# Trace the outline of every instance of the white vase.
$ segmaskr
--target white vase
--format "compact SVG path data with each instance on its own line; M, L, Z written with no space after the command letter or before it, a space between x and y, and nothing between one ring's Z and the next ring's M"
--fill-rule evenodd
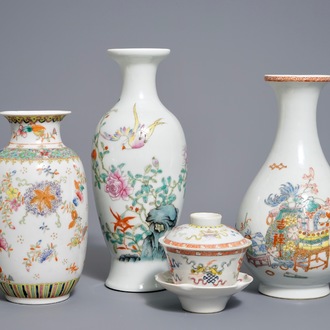
M11 124L12 135L8 146L0 151L0 288L8 300L16 303L31 304L45 304L57 302L67 299L78 281L83 268L86 250L87 238L87 201L86 180L82 164L75 152L64 146L61 140L60 129L60 122L69 111L7 111L2 113Z
M252 240L252 245L247 252L247 264L252 273L260 282L259 291L264 294L275 297L291 299L304 299L321 297L329 294L330 270L328 265L329 259L330 190L330 169L321 148L317 132L316 117L317 103L320 91L325 84L330 81L330 76L268 75L264 78L275 90L279 106L279 123L276 138L271 151L265 163L249 188L242 202L236 227L241 233Z
M133 292L162 290L161 286L155 281L154 275L167 269L166 254L157 240L178 223L182 209L186 178L186 144L184 134L180 123L164 106L159 100L155 82L157 66L169 53L169 49L112 49L107 52L121 67L123 74L123 85L121 97L117 104L103 116L97 128L93 143L92 160L95 201L103 233L111 254L111 266L109 275L106 281L106 286L113 289Z

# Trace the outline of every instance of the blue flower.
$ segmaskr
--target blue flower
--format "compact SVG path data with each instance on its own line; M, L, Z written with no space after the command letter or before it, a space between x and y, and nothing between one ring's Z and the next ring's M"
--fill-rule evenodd
M73 200L73 203L77 208L78 204L78 199L76 196Z
M43 251L39 258L39 263L43 263L45 261L52 255L54 251L51 249L47 249Z

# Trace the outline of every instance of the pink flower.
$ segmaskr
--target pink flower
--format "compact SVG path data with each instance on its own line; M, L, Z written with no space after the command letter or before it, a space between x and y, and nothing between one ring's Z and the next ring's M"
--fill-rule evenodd
M18 209L21 205L17 200L16 198L11 201L10 202L11 207L13 211L18 211Z
M7 251L8 247L8 244L5 238L1 235L0 236L0 250L2 249L6 251Z
M127 200L133 189L129 187L127 182L125 179L117 169L114 173L110 173L107 179L107 183L105 187L105 190L113 200L115 200L122 199Z
M83 195L81 191L76 191L76 194L80 201L83 201Z

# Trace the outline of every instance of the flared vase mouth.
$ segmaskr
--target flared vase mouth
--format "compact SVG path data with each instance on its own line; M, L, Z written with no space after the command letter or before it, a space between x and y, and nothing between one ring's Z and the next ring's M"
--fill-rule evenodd
M25 116L63 116L67 115L71 113L71 111L61 110L11 110L9 111L0 111L0 115L2 115L6 117Z
M108 49L107 51L110 55L115 57L118 56L126 56L145 57L155 57L159 56L162 57L167 55L170 53L170 49L164 48L115 48L113 49Z
M267 74L264 76L264 80L270 82L330 82L330 75L284 75L286 74L280 75L271 74Z
M67 115L71 113L71 111L59 110L18 110L18 111L15 110L11 111L0 111L0 115L2 115L11 123L27 123L48 122L57 122L61 121Z

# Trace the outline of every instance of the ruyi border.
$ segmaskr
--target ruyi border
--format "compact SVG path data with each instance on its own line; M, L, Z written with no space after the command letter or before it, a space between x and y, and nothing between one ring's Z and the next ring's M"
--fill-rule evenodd
M28 124L29 123L38 123L36 122L43 123L57 122L62 121L62 119L66 116L65 114L61 114L55 115L56 114L50 115L21 115L21 114L16 116L8 115L4 115L4 116L8 121L10 123L17 123L19 124L24 123Z
M264 78L265 81L274 82L330 82L330 75L265 75Z
M54 298L66 295L70 293L79 281L79 278L70 281L64 282L51 283L41 284L17 284L1 282L0 285L0 289L5 295L18 298L28 298L32 299L47 298Z

